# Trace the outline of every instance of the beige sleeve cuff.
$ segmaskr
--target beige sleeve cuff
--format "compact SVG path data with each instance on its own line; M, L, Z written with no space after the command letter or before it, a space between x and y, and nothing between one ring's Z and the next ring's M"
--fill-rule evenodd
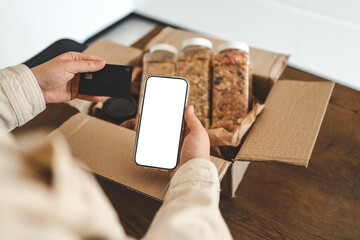
M218 174L217 170L214 164L208 159L195 158L188 161L179 168L176 172L171 181L169 188L174 188L182 184L198 182L215 184L219 188L220 186Z
M169 240L176 239L232 239L230 232L219 210L219 197L220 193L218 173L214 164L209 159L194 158L182 165L177 171L173 177L166 195L162 206L156 215L144 239L165 239Z
M8 117L3 117L5 124L9 130L22 125L44 110L46 106L44 98L40 88L36 79L29 68L23 64L17 66L5 68L0 71L0 83L4 96L2 98L2 105L11 105L4 110L0 110L2 115ZM12 113L8 111L13 111Z

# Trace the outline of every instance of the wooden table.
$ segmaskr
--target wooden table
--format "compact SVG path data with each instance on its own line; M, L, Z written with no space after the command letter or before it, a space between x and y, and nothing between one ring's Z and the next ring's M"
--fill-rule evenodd
M236 192L237 197L231 199L221 198L220 209L230 229L234 239L360 239L360 92L336 83L308 168L294 166L287 164L272 162L255 162L251 163L240 186ZM161 203L143 196L115 183L108 184L100 177L96 177L114 206L128 234L139 238L143 236ZM52 129L57 127L72 115L76 113L74 109L63 104L50 104L44 112L24 126L14 131L15 134L40 126L46 126ZM280 79L293 79L313 81L326 81L326 80L292 68L287 67ZM148 41L160 31L163 27L157 27L133 45L134 47L143 48Z

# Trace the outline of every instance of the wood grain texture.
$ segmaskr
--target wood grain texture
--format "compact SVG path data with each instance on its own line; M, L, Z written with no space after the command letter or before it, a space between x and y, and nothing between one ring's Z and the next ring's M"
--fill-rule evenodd
M360 239L360 92L340 85L336 84L313 151L308 168L273 162L255 162L251 163L237 192L237 197L233 199L221 198L220 209L235 239ZM96 177L115 208L127 233L135 237L143 237L161 203L132 191L123 186L100 177ZM30 129L34 126L46 126L55 128L63 121L73 114L70 110L60 105L57 107L52 105L48 109L22 128L17 129L14 133L20 133L24 129ZM281 79L292 79L314 81L326 81L326 80L289 67L282 74ZM142 49L151 38L161 31L162 27L157 27L132 46Z

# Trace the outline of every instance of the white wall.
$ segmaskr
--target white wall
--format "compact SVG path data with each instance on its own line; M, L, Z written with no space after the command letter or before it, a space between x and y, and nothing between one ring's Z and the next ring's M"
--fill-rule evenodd
M220 0L183 0L179 1L163 0L135 0L135 8L138 13L193 30L202 32L226 39L245 41L253 46L274 51L291 54L290 65L301 69L355 88L360 89L360 76L358 72L360 68L360 1L356 0Z
M360 65L360 1L356 0L185 0L66 0L59 1L50 0L0 0L0 67L5 67L23 62L37 53L53 42L61 38L70 38L81 42L135 10L140 13L153 18L226 39L245 41L252 46L285 53L291 53L290 64L298 68L339 82L355 88L360 89L360 78L358 72ZM117 38L115 33L112 38Z
M1 31L0 44L0 68L21 63L25 61L33 56L55 41L64 38L70 38L81 43L94 34L102 30L132 12L134 7L132 0L63 0L59 1L51 0L34 0L30 1L24 0L0 0L0 27Z

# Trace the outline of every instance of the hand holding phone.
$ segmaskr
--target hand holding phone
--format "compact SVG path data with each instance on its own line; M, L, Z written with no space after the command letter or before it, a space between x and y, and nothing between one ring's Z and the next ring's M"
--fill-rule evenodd
M185 130L183 134L183 141L181 149L180 157L180 161L178 167L172 172L171 176L173 176L178 168L183 164L189 160L196 158L210 159L210 144L209 137L205 129L198 118L196 116L194 112L194 107L191 105L186 108L185 113Z
M187 103L189 88L189 83L185 78L157 76L150 76L146 79L138 127L134 157L135 164L142 166L171 170L176 167L180 157L181 137L184 121L184 113Z

